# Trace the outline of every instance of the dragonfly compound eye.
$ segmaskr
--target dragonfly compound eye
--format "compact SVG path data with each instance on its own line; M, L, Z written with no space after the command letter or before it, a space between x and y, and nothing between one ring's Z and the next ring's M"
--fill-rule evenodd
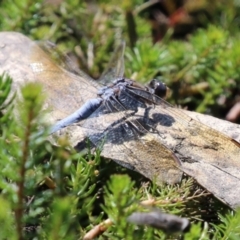
M158 96L159 97L163 98L166 97L167 92L167 88L165 84L162 82L158 80L154 79L149 83L149 87L153 89L154 90L154 94Z

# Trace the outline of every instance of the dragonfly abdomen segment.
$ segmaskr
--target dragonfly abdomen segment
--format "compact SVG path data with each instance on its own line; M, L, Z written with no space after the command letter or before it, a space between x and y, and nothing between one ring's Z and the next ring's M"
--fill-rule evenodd
M102 99L100 98L95 98L97 99L92 99L88 101L80 108L72 114L69 116L57 122L51 129L51 134L67 126L85 119L89 117L101 104L102 103Z

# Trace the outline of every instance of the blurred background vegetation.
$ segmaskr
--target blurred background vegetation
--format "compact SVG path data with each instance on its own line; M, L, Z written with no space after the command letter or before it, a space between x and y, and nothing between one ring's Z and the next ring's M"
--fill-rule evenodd
M0 0L0 31L19 31L35 40L49 40L55 43L78 64L81 69L96 79L100 77L108 62L117 40L125 39L127 43L125 58L125 76L145 83L154 78L164 81L172 90L172 95L169 101L184 108L210 114L236 122L240 122L240 111L238 107L240 100L240 46L239 42L240 12L240 1L236 0L192 0L145 1L141 0L128 1L104 0L100 1L22 0ZM13 132L3 131L0 145L2 174L0 184L2 191L0 211L0 222L5 224L1 239L81 239L84 234L105 219L110 218L113 224L98 239L238 239L240 233L238 226L240 218L239 214L234 215L228 208L206 193L189 179L184 180L181 184L173 187L163 186L159 188L153 184L141 184L147 180L111 162L100 160L99 155L89 155L84 159L63 143L63 148L56 149L50 144L44 141L46 134L36 139L36 127L29 129L32 137L32 146L28 140L30 135L22 133L15 120L10 121L1 115L1 125ZM135 209L138 201L154 198L154 205L174 214L188 217L193 223L190 233L171 236L150 228L134 228L126 222L126 217ZM28 156L16 139L11 139L11 146L4 140L17 131L29 149ZM35 99L32 108L39 110L37 97L29 96ZM24 182L24 195L19 195L20 184ZM11 117L11 106L6 106L2 98L2 103ZM114 173L127 173L130 177L121 175L109 176ZM26 128L33 119L25 119ZM14 220L21 227L14 229L13 224ZM11 213L12 206L15 206L15 217ZM24 100L30 100L27 92ZM20 180L14 174L19 171ZM7 89L5 84L1 84L2 89ZM25 117L30 109L26 107ZM43 162L38 159L50 159ZM14 159L10 164L8 159ZM35 113L36 120L39 115Z
M229 110L239 102L239 72L238 68L240 47L238 43L239 35L239 23L240 2L236 0L226 1L189 0L149 1L138 0L132 1L86 1L68 1L54 0L38 1L24 0L20 2L12 0L4 0L0 6L0 30L19 31L35 40L49 40L57 44L64 52L69 54L78 63L80 68L93 77L98 78L103 71L114 47L114 42L119 38L127 40L127 47L125 57L125 76L144 82L157 78L165 82L173 91L170 101L188 109L210 114L221 118L225 118ZM233 121L239 121L237 112L235 117L229 119Z

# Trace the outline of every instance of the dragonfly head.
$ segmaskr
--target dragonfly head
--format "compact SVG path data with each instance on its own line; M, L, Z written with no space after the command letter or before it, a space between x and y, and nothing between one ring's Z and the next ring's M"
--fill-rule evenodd
M148 85L150 88L154 90L154 94L158 96L158 97L165 98L169 89L166 85L166 84L158 80L154 79L153 80L152 79Z

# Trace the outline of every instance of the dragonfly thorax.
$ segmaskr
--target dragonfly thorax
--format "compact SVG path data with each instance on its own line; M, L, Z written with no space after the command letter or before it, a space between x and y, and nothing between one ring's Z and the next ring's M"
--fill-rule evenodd
M98 92L98 96L99 96L105 100L106 100L113 96L118 96L122 90L124 90L127 86L131 86L133 83L133 81L128 79L122 78L120 78L113 81L113 84L100 88Z

